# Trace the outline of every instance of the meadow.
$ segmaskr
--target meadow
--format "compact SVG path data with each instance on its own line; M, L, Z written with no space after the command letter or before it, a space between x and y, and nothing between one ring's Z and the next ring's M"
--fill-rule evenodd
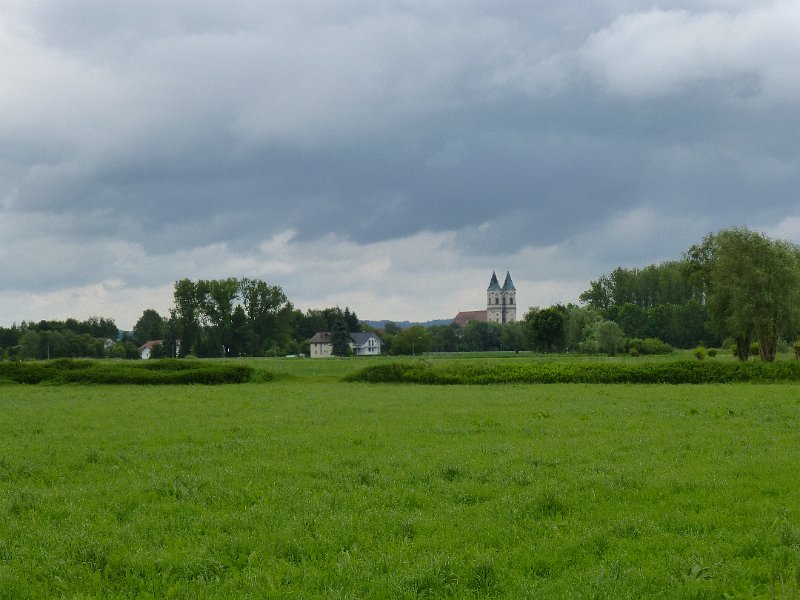
M797 598L800 573L800 396L797 384L667 385L558 385L431 386L342 383L339 378L356 367L382 360L251 359L248 364L279 375L273 382L209 386L0 385L0 598Z

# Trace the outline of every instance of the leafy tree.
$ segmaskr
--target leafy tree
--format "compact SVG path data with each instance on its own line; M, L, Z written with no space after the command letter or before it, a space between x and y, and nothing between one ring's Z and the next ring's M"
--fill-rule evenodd
M0 348L10 348L19 345L19 340L21 333L18 327L15 325L9 328L0 327Z
M233 277L220 280L202 280L196 283L201 306L202 313L208 327L208 340L206 344L207 349L203 354L209 356L219 355L225 356L229 354L231 343L233 310L236 303L241 283Z
M175 307L175 315L178 326L178 335L181 340L179 353L181 357L193 354L200 341L202 308L202 300L201 291L194 282L188 279L181 279L175 283L173 292Z
M431 342L430 336L425 327L417 325L404 329L394 337L392 344L392 353L400 355L411 355L422 354L429 351Z
M502 330L502 326L497 323L485 321L470 321L462 328L462 341L466 350L476 352L500 350L502 344L501 340Z
M283 347L288 341L290 333L289 329L293 313L293 308L280 286L268 284L264 281L245 278L239 281L239 287L245 312L248 320L251 334L251 354L258 354L277 345Z
M618 311L615 319L622 329L627 337L634 338L639 338L643 336L647 325L647 315L646 310L633 303L628 302L618 307Z
M566 307L555 305L548 308L529 312L525 318L529 338L532 349L542 352L559 352L564 350L565 344L565 321Z
M396 335L400 333L401 329L396 323L392 322L385 322L383 329L385 334L392 335Z
M435 352L454 352L458 350L458 339L454 327L447 325L433 325L427 329L431 339L431 350Z
M528 348L526 331L524 322L511 322L503 325L501 331L501 341L503 349L513 351L517 351L524 350Z
M165 327L162 348L164 353L164 357L171 358L176 358L179 354L179 349L182 343L179 336L180 326L176 312L174 309L170 311L170 317L165 322Z
M359 321L354 310L352 313L349 308L350 307L345 307L344 313L342 315L349 332L360 332Z
M571 304L566 307L566 312L564 322L565 348L568 351L578 351L582 342L584 342L585 335L590 325L602 320L600 313L595 309L590 307L582 307Z
M252 335L243 306L239 305L234 309L231 319L230 342L229 352L231 356L240 356L247 353L252 347Z
M785 241L773 240L764 235L745 228L735 228L708 235L700 245L692 247L687 254L694 276L704 284L713 321L720 334L735 338L738 356L742 361L747 359L752 335L757 339L760 359L770 362L774 360L780 335L792 333L800 321L800 247Z
M41 357L40 351L41 337L37 330L29 329L23 333L20 339L20 348L19 355L23 358L28 358L35 359Z
M169 357L167 353L167 349L165 348L163 343L159 344L154 344L151 349L150 356L151 359L158 359L165 358Z
M621 327L615 321L597 321L589 327L584 344L585 349L591 353L599 351L613 356L623 349L625 346L626 339Z
M133 333L134 341L140 345L148 341L153 340L163 339L165 326L164 319L158 312L153 309L146 309L133 327Z
M352 350L349 344L350 340L347 324L343 318L337 320L333 325L331 332L332 352L333 356L348 356L352 354Z

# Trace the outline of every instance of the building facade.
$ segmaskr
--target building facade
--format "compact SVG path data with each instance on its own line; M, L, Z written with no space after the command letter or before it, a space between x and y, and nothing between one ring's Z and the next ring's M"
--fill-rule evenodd
M354 332L349 334L350 339L348 343L354 355L358 356L371 355L381 355L381 340L377 335L371 332ZM310 340L310 357L315 358L329 357L333 355L333 341L331 332L317 332Z
M499 323L508 323L516 321L516 289L510 276L510 272L507 271L504 283L501 288L495 272L493 271L489 286L487 289L487 321Z
M516 290L509 272L507 271L504 283L501 287L494 270L487 291L487 310L471 311L460 311L451 324L462 327L471 321L484 321L499 323L509 323L517 321L517 307Z

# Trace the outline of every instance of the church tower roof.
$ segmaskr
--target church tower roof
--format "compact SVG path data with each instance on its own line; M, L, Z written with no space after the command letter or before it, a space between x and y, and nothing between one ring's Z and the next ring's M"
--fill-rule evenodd
M487 287L487 291L501 291L501 289L495 271L493 271L491 280L488 289Z
M512 280L510 276L510 272L508 271L507 271L504 283L502 287L502 291L515 291L515 287Z

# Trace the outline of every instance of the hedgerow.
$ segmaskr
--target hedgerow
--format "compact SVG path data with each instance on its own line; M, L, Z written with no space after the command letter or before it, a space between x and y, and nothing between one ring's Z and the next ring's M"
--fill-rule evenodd
M438 385L459 384L540 383L657 384L696 384L750 382L757 383L800 381L800 361L785 361L772 363L760 362L739 363L735 362L687 361L675 361L662 363L589 363L585 364L542 362L485 365L473 364L451 364L442 366L391 364L368 367L347 376L344 380L377 383L409 383Z
M66 384L70 383L97 384L170 385L179 384L201 384L210 385L248 382L254 379L254 369L247 365L171 359L135 362L109 362L85 360L57 359L57 360L37 362L0 362L0 381L28 384ZM258 380L263 381L271 379L264 373L258 373Z

